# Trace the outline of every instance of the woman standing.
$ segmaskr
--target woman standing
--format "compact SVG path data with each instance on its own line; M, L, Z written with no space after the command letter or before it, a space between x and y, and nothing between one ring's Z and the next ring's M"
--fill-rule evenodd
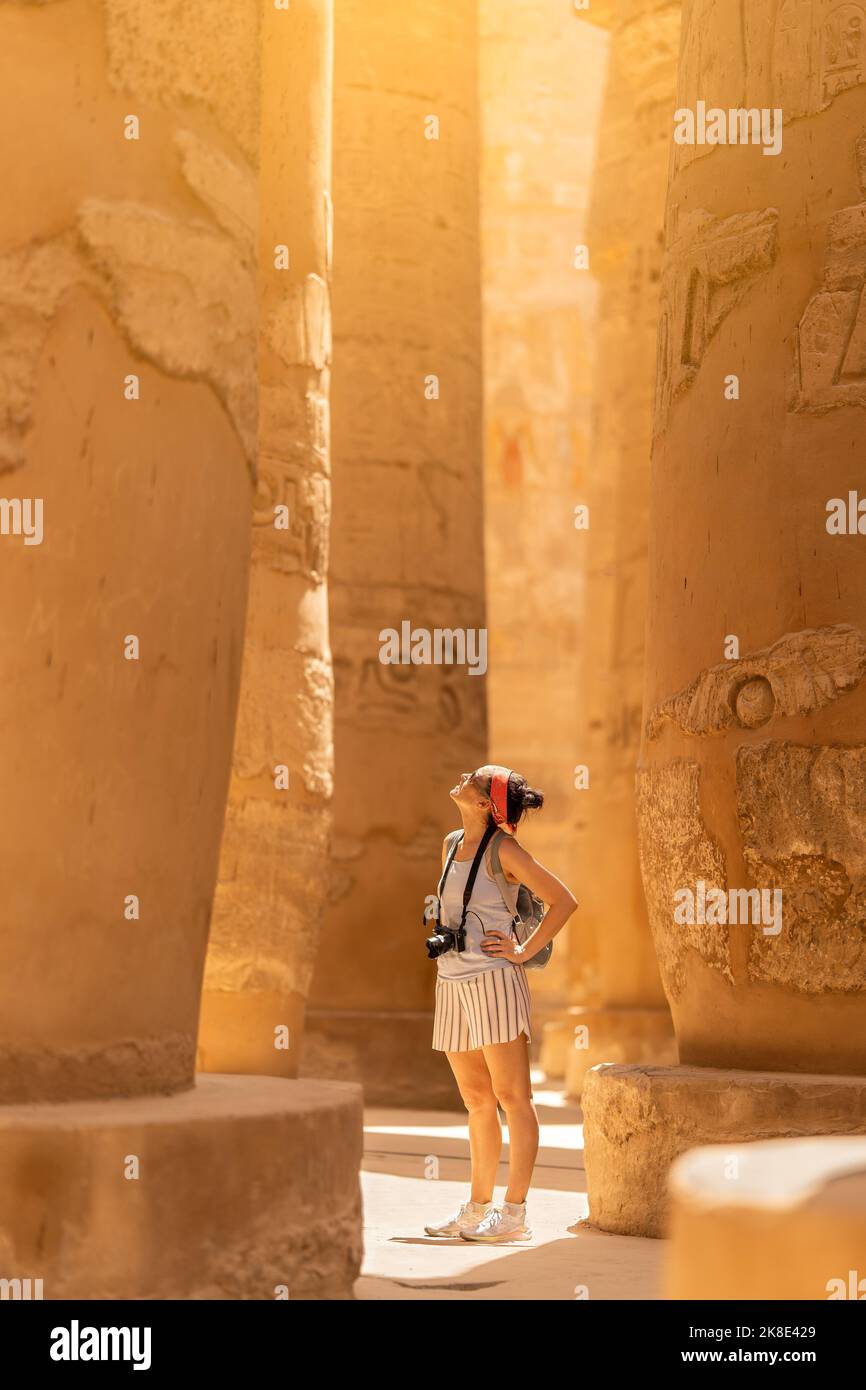
M463 830L447 837L443 845L440 908L444 948L438 956L433 1048L446 1053L469 1117L471 1192L456 1214L440 1225L426 1227L427 1234L483 1242L530 1240L532 1235L526 1221L526 1200L538 1147L538 1122L531 1091L529 1056L531 1000L524 967L561 929L578 905L570 890L520 846L513 834L526 811L542 807L543 795L510 769L488 765L473 773L464 773L450 794L461 815ZM518 885L526 884L548 907L542 922L521 946L512 932ZM497 1102L505 1112L509 1136L509 1179L503 1205L495 1208L491 1200L503 1142ZM495 836L505 887L497 883L490 853L495 831L507 832ZM457 932L462 918L464 925L463 950L451 934ZM513 888L510 904L503 896Z

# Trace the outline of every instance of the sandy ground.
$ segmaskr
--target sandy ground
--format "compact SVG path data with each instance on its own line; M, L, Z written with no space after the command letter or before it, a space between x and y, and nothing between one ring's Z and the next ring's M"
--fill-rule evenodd
M541 1129L541 1148L527 1209L534 1242L485 1248L459 1240L435 1240L423 1235L426 1222L445 1219L468 1194L468 1133L465 1114L369 1109L365 1116L365 1154L361 1172L365 1207L365 1261L355 1292L359 1300L520 1299L658 1299L664 1242L603 1234L588 1228L581 1114L558 1092L542 1088L534 1088ZM506 1130L500 1181L494 1198L502 1200L508 1151Z

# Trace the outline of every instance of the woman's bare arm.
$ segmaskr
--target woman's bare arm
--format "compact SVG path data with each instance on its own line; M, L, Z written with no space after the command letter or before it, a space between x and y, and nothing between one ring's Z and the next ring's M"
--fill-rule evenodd
M495 932L496 942L490 940L490 950L482 943L487 954L502 955L519 963L524 963L535 955L556 936L577 908L577 899L560 879L535 860L533 856L513 839L503 837L500 846L500 861L509 881L523 883L543 901L548 909L541 923L521 948L517 943Z

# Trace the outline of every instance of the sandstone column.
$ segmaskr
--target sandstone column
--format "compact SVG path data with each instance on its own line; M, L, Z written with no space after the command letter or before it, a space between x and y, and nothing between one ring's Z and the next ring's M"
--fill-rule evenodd
M866 431L866 380L861 301L866 275L866 146L866 13L860 5L754 3L745 11L692 0L685 7L678 109L691 111L702 130L698 102L723 110L725 129L753 131L752 109L768 123L755 142L675 144L668 203L655 426L645 720L638 788L642 865L655 944L686 1072L611 1068L594 1075L586 1107L591 1214L614 1229L630 1229L635 1214L610 1197L617 1137L630 1114L628 1153L617 1178L639 1189L650 1146L671 1158L683 1140L702 1141L696 1119L722 1068L736 1068L746 1095L721 1140L771 1134L837 1132L864 1127L856 1089L837 1079L866 1073L866 954L863 946L866 822L866 553L856 518ZM766 1073L788 1074L777 1129L771 1130L747 1095L767 1085ZM853 533L832 534L827 506L836 497L854 514ZM659 1124L675 1090L684 1124ZM645 1186L639 1200L657 1214L662 1194Z
M571 885L577 881L574 842L577 707L574 699L582 648L585 534L574 529L574 506L586 499L597 297L591 272L575 265L577 247L587 242L585 223L605 67L606 37L600 30L578 22L568 6L550 6L535 0L483 0L481 7L482 199L485 443L485 525L488 620L491 634L488 708L491 760L516 768L545 791L545 808L521 827L521 842ZM534 1028L540 1040L544 1021L563 1012L568 1001L569 943L566 933L558 941L549 967L532 975Z
M646 607L649 475L661 257L671 108L675 96L681 0L618 0L609 13L586 12L610 23L610 51L587 238L591 272L600 289L594 423L587 494L589 528L578 533L587 572L579 695L580 733L576 761L588 767L589 787L578 792L579 908L572 948L571 1009L545 1035L545 1063L553 1070L562 1054L569 1093L579 1096L586 1069L601 1061L676 1061L673 1032L653 950L639 868L633 784L640 737Z
M363 1076L368 1098L453 1102L454 1091L444 1059L430 1051L435 966L425 956L424 899L435 890L443 834L455 823L447 792L460 771L485 761L484 677L456 664L381 664L379 633L408 621L416 629L484 629L481 489L477 61L476 5L466 0L443 6L430 0L342 0L335 14L335 212L333 430L334 506L330 604L336 683L334 864L314 985L304 1068L311 1075Z
M50 6L0 6L3 126L19 133L4 152L0 306L2 318L0 609L3 935L0 1003L0 1278L43 1278L46 1298L274 1297L277 1283L302 1296L348 1296L358 1258L358 1096L355 1088L295 1086L267 1078L209 1077L192 1087L199 999L228 779L240 672L257 433L256 171L262 44L259 1L180 8L169 0L67 0Z
M328 632L326 574L327 561L330 316L332 6L329 0L300 0L287 15L265 13L262 54L258 220L259 280L259 464L254 509L252 571L237 738L202 1006L201 1065L204 1070L297 1075L304 1012L324 900L332 772L332 682Z

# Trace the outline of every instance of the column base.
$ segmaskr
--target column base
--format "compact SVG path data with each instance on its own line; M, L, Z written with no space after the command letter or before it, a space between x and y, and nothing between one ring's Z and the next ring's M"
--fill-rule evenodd
M670 1177L671 1206L670 1241L666 1262L665 1297L674 1300L861 1300L866 1297L866 1138L812 1138L758 1142L739 1148L727 1146L696 1149L676 1161Z
M605 1063L663 1066L676 1065L678 1053L671 1015L666 1008L575 1007L569 1010L561 1025L562 1033L556 1038L556 1046L563 1050L563 1074L569 1099L580 1100L586 1073L594 1066Z
M600 1065L587 1072L582 1099L590 1224L611 1233L657 1237L666 1234L668 1175L673 1161L686 1151L705 1144L734 1144L772 1138L866 1134L866 1077L752 1072L681 1066Z
M456 1110L463 1106L445 1053L432 1050L433 1013L424 1011L396 1012L307 1008L301 1073L304 1077L348 1080L362 1084L365 1105Z
M44 1299L350 1299L363 1248L359 1175L362 1147L361 1096L355 1086L205 1074L193 1089L176 1095L119 1100L0 1107L0 1278L41 1281Z

